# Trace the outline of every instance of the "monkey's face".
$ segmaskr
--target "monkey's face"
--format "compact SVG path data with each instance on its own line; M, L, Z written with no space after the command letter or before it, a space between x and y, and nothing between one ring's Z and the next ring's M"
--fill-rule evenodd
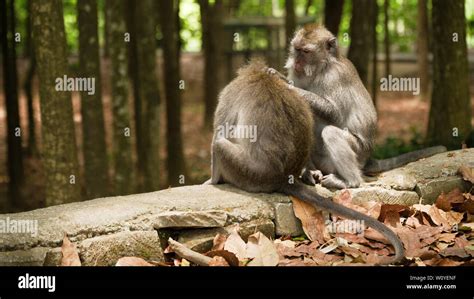
M337 54L337 39L327 30L323 27L316 27L305 28L298 30L291 42L290 52L290 56L286 66L289 69L293 69L296 74L300 76L312 76L315 71L323 69L333 56L334 58Z

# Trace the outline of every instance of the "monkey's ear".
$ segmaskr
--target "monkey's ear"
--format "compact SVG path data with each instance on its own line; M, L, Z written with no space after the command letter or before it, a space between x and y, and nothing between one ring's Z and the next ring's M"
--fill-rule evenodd
M337 43L337 38L335 37L331 37L327 42L327 48L330 53L335 54L337 51L338 44Z

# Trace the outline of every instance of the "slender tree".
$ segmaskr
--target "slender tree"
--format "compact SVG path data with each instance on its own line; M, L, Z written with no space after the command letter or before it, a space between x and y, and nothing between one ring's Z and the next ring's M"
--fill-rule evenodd
M27 100L28 128L28 144L27 151L28 155L37 155L36 128L35 115L34 102L33 83L34 77L36 70L36 62L33 45L31 33L32 29L31 24L31 0L26 1L26 8L28 17L26 21L25 52L27 58L29 58L29 63L23 87Z
M144 109L142 101L145 101L141 97L141 89L139 76L137 32L136 27L140 20L141 19L136 20L136 0L126 0L126 20L127 32L131 38L127 43L128 45L127 49L128 57L128 69L133 88L134 121L135 127L135 145L137 160L137 183L138 191L143 191L143 177L146 170L146 149L143 131L144 121L143 111Z
M159 190L159 118L160 96L158 86L156 55L155 51L156 47L156 20L154 17L154 6L152 0L142 0L135 3L135 33L137 49L137 68L139 84L139 97L142 101L141 114L141 124L142 142L144 157L142 157L142 162L140 186L141 190L146 191ZM173 22L172 26L176 27L176 22ZM174 20L175 15L169 17Z
M390 41L389 20L389 0L384 0L384 40L385 62L385 75L387 78L390 73L391 75L391 70L390 45Z
M207 130L211 130L214 113L217 103L217 99L219 88L222 84L223 78L219 76L219 66L224 65L221 64L224 54L222 44L222 25L224 6L223 0L216 0L213 4L208 0L199 0L201 17L202 31L202 47L204 54L204 59L205 63L204 70L204 100L205 106L204 125Z
M178 38L179 33L176 26L177 22L175 21L177 5L179 5L179 0L174 0L170 1L164 1L160 2L160 21L163 38L163 71L165 84L167 125L167 155L168 183L174 186L184 182L179 181L186 176L182 139L181 122L180 74L179 57L175 57L179 52L177 48L179 43Z
M428 100L429 96L429 56L428 58L429 52L428 48L429 43L428 36L429 36L428 23L428 15L427 0L418 0L418 4L417 33L417 59L418 69L420 80L420 98L424 101Z
M104 50L103 54L104 58L109 58L109 52L110 46L109 48L110 32L109 28L110 24L110 20L108 19L108 15L106 10L106 6L108 6L104 3L108 0L105 0L101 3L103 3L103 7L100 7L103 9L104 15L103 38L104 36Z
M313 0L306 0L305 6L304 15L307 16L309 15L309 11L313 3Z
M377 32L378 17L379 11L378 5L377 1L373 1L372 21L372 93L372 99L375 106L377 102L377 92L378 86L377 58L378 49Z
M106 0L106 12L109 23L109 54L111 61L111 79L113 126L113 156L114 174L113 179L114 193L118 195L125 195L133 192L135 187L135 174L132 157L131 129L130 112L129 114L130 106L128 100L128 71L127 48L127 30L125 20L125 1Z
M466 28L464 0L445 1L441 0L432 0L432 7L433 71L433 89L428 129L428 142L432 144L442 144L451 148L459 148L471 132L471 115L469 89L469 80L466 37Z
M325 0L324 9L324 23L326 28L336 36L338 35L340 23L341 21L344 3L344 0Z
M290 42L292 38L296 28L296 19L295 8L295 4L293 0L285 0L285 24L286 44L286 48L289 49Z
M20 197L20 189L23 179L23 162L21 140L21 132L18 100L17 79L16 54L15 17L14 0L3 0L0 5L2 18L2 30L1 34L3 58L4 90L6 102L7 122L7 154L9 181L9 190L10 200L12 205L19 205Z
M362 81L367 88L368 84L368 75L371 47L371 36L372 20L370 17L370 13L373 9L372 0L359 0L356 5L352 5L352 16L350 24L350 31L351 41L348 54L348 58L354 65L357 70Z
M66 40L63 17L62 0L32 0L32 14L33 40L40 84L41 117L42 125L42 162L46 175L46 206L81 200L80 187L72 108L70 93L60 89L63 76L67 74L67 65Z
M92 198L103 197L107 195L109 182L108 177L108 166L105 139L105 134L103 108L101 88L100 63L98 33L98 13L96 0L78 0L77 3L79 34L79 55L80 77L85 78L91 78L95 81L94 94L87 91L81 91L81 109L82 119L84 168L86 197L90 199Z

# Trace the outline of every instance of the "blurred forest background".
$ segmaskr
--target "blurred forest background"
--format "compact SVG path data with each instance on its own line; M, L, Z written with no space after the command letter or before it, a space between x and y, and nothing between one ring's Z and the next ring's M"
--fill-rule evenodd
M218 93L235 75L235 71L252 56L263 55L271 66L283 71L288 43L295 29L307 22L320 22L337 35L342 50L354 64L376 105L379 117L377 145L373 155L381 159L432 144L442 144L454 149L472 145L474 70L474 0L208 0L174 0L164 1L142 0L0 0L2 59L0 109L0 212L11 212L100 197L152 191L174 186L203 183L210 175L210 151L212 120ZM390 77L421 78L421 93L416 95L411 91L381 91L379 79ZM56 91L56 78L95 78L95 93Z

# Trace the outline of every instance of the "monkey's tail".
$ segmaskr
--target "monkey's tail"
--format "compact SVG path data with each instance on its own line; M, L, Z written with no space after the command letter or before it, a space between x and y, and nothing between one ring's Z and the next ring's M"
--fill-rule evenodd
M364 221L364 225L368 225L382 234L391 242L395 250L395 256L389 260L384 261L380 264L390 264L399 262L404 256L404 247L398 236L390 229L385 225L374 218L336 203L329 199L327 199L318 194L308 186L303 184L302 182L297 181L293 184L288 184L283 187L282 193L293 196L304 201L314 205L319 208L343 217L354 220L360 220Z
M373 159L369 159L365 166L363 170L365 174L374 174L390 170L418 160L420 159L429 157L439 153L446 152L447 148L443 146L434 146L429 148L421 149L416 151L410 152L394 157L386 159L381 160Z

